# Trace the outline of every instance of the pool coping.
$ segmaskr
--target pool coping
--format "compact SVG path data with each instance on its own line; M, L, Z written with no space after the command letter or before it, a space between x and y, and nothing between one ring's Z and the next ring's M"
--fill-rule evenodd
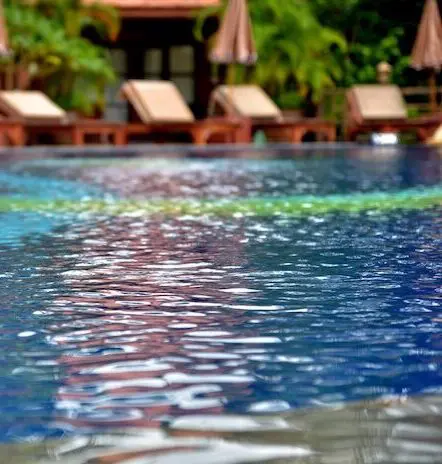
M132 144L118 147L111 145L86 145L81 147L69 145L47 145L23 147L0 147L0 160L14 160L18 158L78 157L138 157L161 158L165 157L182 158L273 158L283 155L293 155L318 154L319 150L323 155L352 148L357 154L368 150L375 154L394 154L405 151L424 150L428 152L441 151L434 147L418 145L375 146L371 145L345 142L337 143L306 143L294 144L280 143L261 145L227 144L216 144L204 146L177 144Z

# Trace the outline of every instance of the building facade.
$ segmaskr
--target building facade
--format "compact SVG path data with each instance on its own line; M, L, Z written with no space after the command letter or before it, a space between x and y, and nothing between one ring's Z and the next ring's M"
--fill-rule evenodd
M127 79L156 79L171 80L176 84L197 117L205 116L209 96L214 84L212 77L212 67L208 60L208 43L196 40L194 31L196 15L204 8L219 5L220 0L101 0L102 2L118 8L121 14L122 25L118 40L106 46L110 47L113 63L118 76L118 81L107 89L106 96L107 103L105 118L125 121L133 118L131 111L119 95L121 84ZM216 28L215 20L212 27Z

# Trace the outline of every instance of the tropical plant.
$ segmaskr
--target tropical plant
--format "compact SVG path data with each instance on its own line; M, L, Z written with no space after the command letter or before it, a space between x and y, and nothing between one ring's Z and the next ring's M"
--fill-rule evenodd
M119 15L117 10L96 0L92 0L88 2L84 0L34 0L31 2L28 0L27 4L32 3L35 8L46 16L60 24L64 24L67 35L71 37L79 37L86 27L93 27L103 38L108 39L115 40L119 32L120 26L120 22Z
M371 44L355 42L350 44L347 56L344 60L344 75L341 84L344 86L349 86L358 83L372 83L377 81L376 66L381 62L388 62L392 67L392 81L399 84L404 83L404 76L405 72L409 66L409 57L402 54L400 47L400 42L404 34L402 27L389 30L389 34L378 41L377 46Z
M399 17L401 13L398 3L391 0L381 0L374 5L370 0L311 0L311 5L319 20L327 21L331 26L341 31L348 41L348 48L343 54L341 50L335 51L337 60L341 63L343 74L337 85L346 87L358 83L370 83L376 81L376 67L379 62L386 61L392 66L392 80L398 84L407 84L407 78L406 71L409 65L409 55L413 38L417 24L417 20L415 20L414 28L412 22ZM413 4L412 8L416 9L415 17L418 18L421 6ZM405 24L409 29L408 37L405 30ZM411 5L407 5L409 11Z
M324 26L317 20L308 2L301 0L249 0L249 7L259 58L253 73L253 79L276 97L286 92L295 90L304 97L308 95L313 101L318 101L326 88L334 86L335 82L342 78L342 69L332 50L336 49L344 53L346 49L346 41L343 35L334 29ZM225 6L226 1L220 10L208 9L199 16L196 25L196 36L201 38L204 24L206 19L214 14L220 14Z
M115 37L118 31L119 24L117 15L114 10L100 6L83 7L79 0L30 1L10 0L5 3L5 13L14 62L30 74L32 86L40 88L66 109L88 114L92 113L104 105L104 90L106 85L114 80L114 72L106 49L96 45L81 36L84 27L91 26L105 36Z

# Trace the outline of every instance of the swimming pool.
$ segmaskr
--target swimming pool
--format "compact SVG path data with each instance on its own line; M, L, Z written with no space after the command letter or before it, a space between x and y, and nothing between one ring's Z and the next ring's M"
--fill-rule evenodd
M8 442L88 435L130 428L158 429L196 416L219 417L291 414L296 409L331 407L371 399L418 396L439 398L442 388L442 278L442 158L435 152L365 150L355 153L271 160L171 159L42 159L2 163L0 175L0 216L3 224L0 239L0 338L3 350L0 387L0 441Z

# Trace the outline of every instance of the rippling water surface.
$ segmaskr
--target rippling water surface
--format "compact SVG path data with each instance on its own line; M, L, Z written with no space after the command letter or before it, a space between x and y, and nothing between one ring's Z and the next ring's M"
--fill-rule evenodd
M0 369L0 440L7 442L100 434L112 445L112 435L125 430L132 459L144 458L138 462L178 462L181 451L192 462L247 462L278 458L288 462L395 462L391 448L367 460L355 460L338 453L335 460L315 461L312 457L329 438L321 437L319 424L340 423L346 437L355 438L343 424L353 421L361 438L360 416L371 421L369 437L374 437L394 419L419 416L425 423L402 422L395 424L410 440L408 456L427 456L426 460L397 462L441 462L442 320L442 204L424 208L322 213L310 212L296 216L279 213L212 215L129 212L110 215L99 213L33 210L32 204L59 199L83 202L92 199L147 201L160 198L191 199L195 201L244 198L267 199L298 196L384 192L387 197L411 188L438 189L442 182L441 157L423 152L420 157L399 153L376 159L376 152L365 152L363 157L336 156L294 160L251 161L145 160L42 160L1 164L0 183L2 233L0 237L0 338L4 354ZM407 406L342 409L347 403L368 400L396 401L417 395L425 399ZM163 434L164 427L174 430L174 453L152 458L151 451L134 455L137 441L159 443L155 449L173 446ZM188 442L187 430L237 433L234 441L201 442ZM30 202L27 209L7 208L7 198ZM320 412L310 414L292 413L296 408L320 408ZM305 439L309 427L318 432L315 439ZM324 407L336 411L328 419L322 416ZM124 462L104 459L92 462Z

